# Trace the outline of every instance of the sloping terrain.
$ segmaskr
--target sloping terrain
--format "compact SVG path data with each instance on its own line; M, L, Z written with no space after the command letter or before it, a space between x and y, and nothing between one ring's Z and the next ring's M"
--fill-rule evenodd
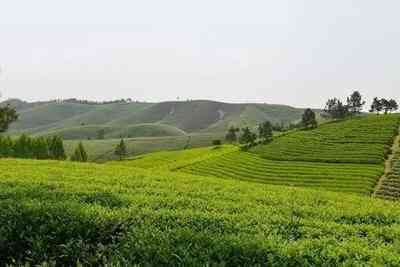
M136 156L159 151L184 150L182 149L204 147L210 146L213 139L222 139L224 134L214 133L199 133L197 134L191 134L188 136L181 135L173 136L149 137L144 137L128 138L124 139L127 147L128 156ZM120 138L116 139L94 140L81 140L88 154L91 161L101 162L119 159L114 153L116 145L120 143ZM64 143L68 157L72 155L80 140L66 140Z
M77 265L90 266L397 266L400 255L398 244L400 232L400 205L396 203L349 194L324 192L296 188L272 186L162 171L150 171L130 167L50 161L4 160L0 161L0 265L31 266L73 266Z
M377 186L375 196L388 199L395 200L400 200L400 132L392 147L392 153L387 160L385 164L385 172Z
M298 131L278 138L271 143L265 146L259 146L250 151L265 158L273 160L285 160L306 161L329 162L356 163L367 163L378 164L383 162L385 157L393 143L393 139L397 134L400 117L396 115L379 116L371 115L366 117L349 119L345 121L324 124L316 129L307 131Z
M64 133L72 130L74 134L65 134L65 137L73 139L85 139L94 137L90 130L103 128L106 132L111 127L115 129L120 128L122 133L128 133L123 137L158 136L162 133L155 126L153 134L148 126L145 135L141 135L140 127L135 129L136 125L167 125L175 128L179 131L188 133L203 132L226 132L229 126L233 125L241 127L245 126L254 127L261 122L268 120L274 123L289 123L300 119L303 110L282 105L258 104L233 104L202 100L194 101L150 103L131 102L127 103L95 104L60 102L28 103L16 100L8 101L16 106L20 115L20 120L13 124L10 130L11 134L29 133L39 135L47 135L51 133ZM108 138L120 136L120 134L114 134L107 137ZM165 136L171 132L165 131Z
M174 167L168 169L192 174L222 178L230 178L270 184L281 185L299 186L326 189L334 191L359 193L368 195L372 193L380 177L384 172L384 161L390 152L390 145L397 134L399 115L374 116L355 118L339 122L325 124L314 130L302 131L295 131L282 136L278 137L270 144L257 146L249 152L245 152L238 149L210 158L204 158L195 161L191 164L185 164L178 159L193 157L195 153L189 155L187 151L176 152L164 156L176 160ZM144 165L143 162L154 160L150 154L137 161L125 162L139 167L153 167Z
M100 131L104 131L104 138L107 139L119 138L152 137L175 136L183 136L187 134L184 131L172 126L160 124L139 124L125 127L91 125L57 129L55 130L48 130L46 134L40 133L34 135L60 136L67 140L84 139L97 139Z

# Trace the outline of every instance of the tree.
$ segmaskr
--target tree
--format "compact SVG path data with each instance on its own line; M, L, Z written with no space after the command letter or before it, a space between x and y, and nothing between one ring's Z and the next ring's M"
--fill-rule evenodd
M32 140L27 135L23 134L15 141L14 148L14 157L19 158L33 158Z
M88 156L82 143L83 142L80 142L75 150L73 155L71 157L71 161L83 162L87 162L88 160Z
M257 138L257 135L250 130L249 127L246 127L242 129L242 133L239 139L239 142L242 144L248 144L250 146L254 146L255 142Z
M366 102L363 99L359 91L354 91L351 95L351 96L347 98L347 107L350 114L357 114L361 113L362 109Z
M397 111L399 107L398 103L393 99L390 99L389 102L390 111L393 112Z
M335 98L328 100L324 109L324 113L328 115L330 117L334 119L342 119L346 117L348 113L348 109L347 106L343 105L343 104L339 99Z
M386 98L385 100L384 98L380 100L381 104L381 106L385 114L386 114L391 111L391 108L390 103Z
M212 145L214 146L218 146L222 145L222 144L221 140L217 139L216 139L212 141Z
M317 127L318 125L316 118L316 116L315 112L308 108L308 109L305 110L302 116L302 123L306 129L310 128L312 129Z
M118 156L121 161L127 154L127 148L125 143L123 139L121 139L120 143L116 146L114 154Z
M14 122L18 119L18 115L15 109L10 107L10 105L7 105L3 107L0 107L0 133L4 132L8 130L10 124Z
M64 160L67 158L66 156L62 138L58 136L55 136L49 139L48 138L49 150L50 158L58 160Z
M39 137L35 139L32 139L32 144L33 154L34 158L39 159L49 159L50 157L49 148L48 143L46 139L42 137Z
M225 137L226 141L229 141L227 142L232 143L237 142L237 132L241 131L239 130L241 129L231 126L228 130L228 132Z
M373 99L373 103L371 105L370 112L376 112L378 116L379 114L383 109L382 101L376 97Z
M265 122L259 125L258 129L259 133L259 138L263 140L264 143L268 143L268 142L272 141L273 135L273 128L272 124L268 121Z
M2 137L0 134L0 157L7 157L5 158L12 157L14 154L14 143L12 139L8 136L6 137Z

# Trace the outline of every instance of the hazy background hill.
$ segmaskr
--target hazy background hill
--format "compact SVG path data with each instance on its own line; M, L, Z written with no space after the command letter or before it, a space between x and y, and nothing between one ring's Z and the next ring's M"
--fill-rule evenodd
M274 123L282 123L286 124L299 120L304 110L283 105L263 104L234 104L203 100L153 103L133 102L120 102L100 104L66 101L62 102L58 101L28 103L20 100L13 99L2 103L8 103L17 108L21 118L10 129L10 133L15 134L28 133L34 135L60 135L67 139L94 139L98 137L98 132L104 130L104 138L136 137L181 136L190 133L199 133L204 132L221 133L226 131L229 126L233 125L241 127L245 126L254 127L259 123L268 120Z

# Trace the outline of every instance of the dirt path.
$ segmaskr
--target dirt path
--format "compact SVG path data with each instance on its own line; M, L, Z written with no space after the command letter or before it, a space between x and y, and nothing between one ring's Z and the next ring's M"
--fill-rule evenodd
M396 153L396 152L400 150L400 144L399 146L400 138L400 133L396 136L396 137L393 144L391 149L392 153L389 155L387 160L385 160L384 173L379 179L378 183L376 186L372 195L375 197L377 193L381 187L385 179L386 179L392 168L392 161ZM400 128L399 127L399 132L400 132Z

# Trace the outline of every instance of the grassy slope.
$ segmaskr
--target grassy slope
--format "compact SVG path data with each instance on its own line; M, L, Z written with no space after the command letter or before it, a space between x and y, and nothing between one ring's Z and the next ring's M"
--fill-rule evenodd
M219 156L231 153L231 152L238 151L238 147L230 145L223 145L225 146L210 147L198 148L186 150L174 151L167 151L157 152L135 157L125 160L121 162L112 162L107 164L134 167L148 169L157 169L173 171L174 170L183 168L185 166L193 164L193 163L212 159Z
M400 231L400 204L352 195L273 186L195 176L185 174L151 171L117 166L22 160L0 160L0 237L0 260L2 264L28 262L35 264L45 262L56 262L60 265L72 266L78 261L83 264L104 265L108 263L127 265L137 264L159 266L192 266L217 265L224 266L263 265L286 266L354 266L358 265L397 266L400 253L398 246Z
M50 132L61 132L72 128L76 130L81 126L98 126L120 128L138 124L166 124L186 132L225 132L230 125L247 126L253 127L264 120L291 122L300 118L303 110L281 105L253 104L233 104L210 101L189 101L153 103L141 103L93 105L62 103L48 103L44 104L26 103L18 101L12 101L19 109L21 116L19 121L12 125L11 132L16 135L23 132L46 135ZM83 128L80 139L87 139L87 129ZM80 132L76 131L74 137Z
M325 123L315 130L305 131L298 131L276 139L271 144L256 147L251 151L271 160L287 160L329 162L360 163L366 163L379 164L384 161L384 155L385 147L390 148L393 141L393 137L397 132L400 116L396 115L379 116L371 115L366 117L350 119L342 122Z
M67 140L94 139L98 139L98 133L100 130L104 130L106 139L118 138L151 137L174 136L182 136L186 134L186 133L179 129L172 126L159 124L138 124L133 126L121 127L116 127L100 125L92 125L63 128L55 130L50 130L46 131L46 136L53 136L55 135L60 136ZM43 133L35 134L36 135L43 135Z
M188 142L190 136L173 136L171 137L167 137L129 138L125 139L128 149L128 154L131 156L135 156L158 151L183 150ZM83 144L89 155L90 160L100 161L114 160L118 158L113 153L116 145L120 142L120 139L108 139L104 140L82 140ZM209 146L214 139L222 139L224 135L216 133L206 133L202 134L191 134L189 143L191 148L204 147ZM68 155L71 155L79 142L78 140L68 140L64 142L66 149Z
M258 147L249 153L237 151L211 158L179 166L179 162L186 163L183 159L193 157L193 153L186 151L178 152L164 155L170 159L176 161L174 165L179 171L194 174L224 178L232 178L272 184L322 188L337 191L370 194L383 172L383 163L384 146L392 141L392 136L398 122L398 116L372 116L359 119L358 118L347 121L327 124L322 126L318 129L310 131L296 131L275 139L271 144ZM157 155L148 155L144 158L157 163ZM346 146L347 150L334 149L333 144L337 144L342 148ZM137 166L144 167L152 167L152 164L142 166L139 161ZM297 157L291 156L295 150ZM135 162L126 162L126 164L135 164ZM275 159L270 161L269 157Z

